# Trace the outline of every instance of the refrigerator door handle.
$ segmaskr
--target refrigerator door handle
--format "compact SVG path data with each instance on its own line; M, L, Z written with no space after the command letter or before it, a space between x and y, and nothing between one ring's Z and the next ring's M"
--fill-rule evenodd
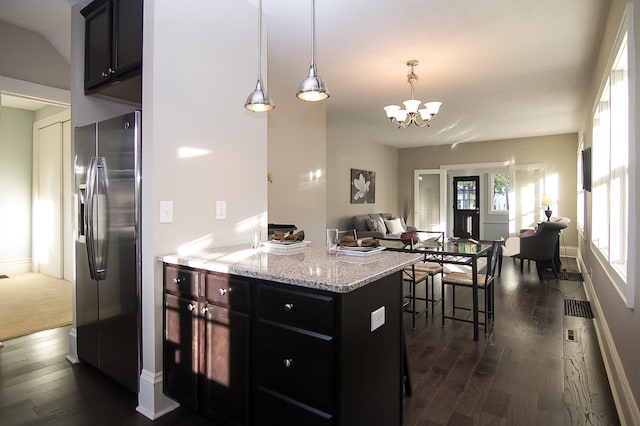
M108 230L107 200L108 186L106 167L106 162L104 157L91 157L87 174L86 191L85 222L86 230L85 229L87 251L90 275L93 280L102 280L106 277L107 243L106 234Z
M96 157L91 157L90 160L87 172L86 183L86 191L84 215L85 235L90 277L94 280L96 279L95 268L95 257L94 234L94 226L93 221L95 181L96 181Z

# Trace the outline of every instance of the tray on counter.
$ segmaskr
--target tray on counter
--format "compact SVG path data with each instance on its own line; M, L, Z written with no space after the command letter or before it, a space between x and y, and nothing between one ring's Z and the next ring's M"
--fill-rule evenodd
M342 246L338 248L337 252L339 255L343 255L363 257L371 256L381 252L386 248L381 246L377 247L354 247Z

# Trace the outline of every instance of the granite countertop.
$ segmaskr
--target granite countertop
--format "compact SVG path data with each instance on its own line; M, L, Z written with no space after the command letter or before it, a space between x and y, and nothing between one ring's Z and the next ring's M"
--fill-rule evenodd
M329 255L324 246L309 245L301 248L289 249L276 249L264 247L255 250L243 245L205 249L193 254L170 254L157 258L162 262L201 269L278 282L340 293L347 293L404 268L420 260L423 255L382 250L378 253L357 256L343 254Z

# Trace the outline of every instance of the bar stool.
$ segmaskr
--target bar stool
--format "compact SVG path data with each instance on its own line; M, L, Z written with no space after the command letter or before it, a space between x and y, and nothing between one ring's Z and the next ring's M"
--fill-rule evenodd
M442 279L443 269L442 265L435 263L420 263L404 269L403 274L403 281L409 282L409 295L404 298L409 301L406 311L412 314L412 328L415 329L415 320L417 316L428 311L428 302L431 302L432 314L435 303L434 283L435 275L440 274ZM425 281L425 297L418 297L416 293L416 285ZM416 308L416 300L421 301L425 301L426 305L423 311L418 312ZM429 296L429 290L428 285L429 277L431 277L431 299Z

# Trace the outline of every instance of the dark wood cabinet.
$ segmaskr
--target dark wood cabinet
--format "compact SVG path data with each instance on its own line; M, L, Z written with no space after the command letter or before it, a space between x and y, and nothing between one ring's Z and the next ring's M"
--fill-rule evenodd
M164 393L218 424L233 425L246 425L249 421L249 399L250 305L249 281L237 277L169 265L164 266L164 363Z
M264 281L255 283L252 377L252 425L339 425L370 424L398 425L402 424L401 331L401 274L395 273L348 293L336 293ZM384 319L380 327L372 329L372 312L384 309Z
M398 426L402 424L402 318L401 305L402 293L401 270L348 293L339 293L165 264L165 393L218 424L263 426L268 425L348 426L358 424L379 424ZM382 311L384 317L378 326L372 326L372 313Z
M204 308L201 312L203 319L201 323L200 344L200 355L199 413L218 424L247 425L249 421L250 321L250 288L248 280L225 274L205 273L203 293L205 297Z
M85 19L85 74L84 83L85 93L111 99L123 101L141 106L141 91L143 0L95 0L80 11Z

